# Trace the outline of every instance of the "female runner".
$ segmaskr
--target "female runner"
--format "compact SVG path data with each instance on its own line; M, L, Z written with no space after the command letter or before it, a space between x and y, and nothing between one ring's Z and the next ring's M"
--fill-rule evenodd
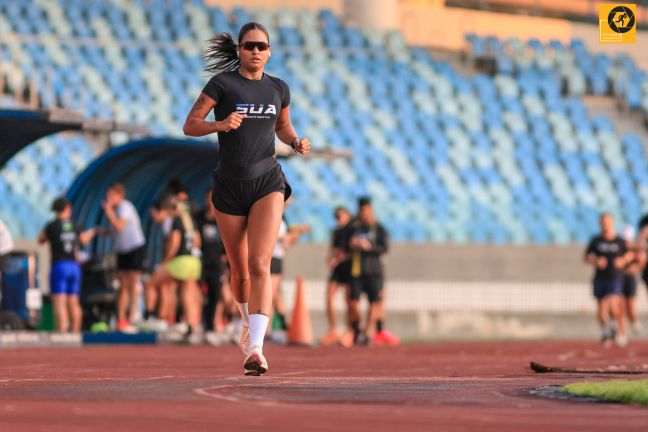
M260 24L251 22L240 28L237 45L229 33L221 33L213 38L203 57L208 61L207 71L215 74L207 83L188 116L183 129L186 135L198 137L218 132L219 150L219 162L214 174L213 203L215 207L215 214L231 269L231 285L245 325L239 343L245 355L244 375L261 375L267 371L268 365L262 351L264 337L272 309L272 291L270 264L282 217L284 202L292 193L280 166L275 159L275 134L283 142L290 145L296 153L305 154L310 151L310 141L299 137L291 124L289 111L290 93L286 82L264 73L264 67L271 55L268 31ZM216 122L204 119L213 108Z

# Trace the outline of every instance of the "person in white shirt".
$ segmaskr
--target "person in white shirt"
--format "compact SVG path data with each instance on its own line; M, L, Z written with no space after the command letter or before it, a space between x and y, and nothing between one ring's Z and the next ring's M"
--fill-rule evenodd
M101 204L110 223L112 228L115 247L117 254L117 266L120 282L120 291L118 299L118 330L125 332L134 332L135 330L131 323L137 316L138 295L137 288L143 267L145 250L145 239L142 228L140 218L134 205L129 201L125 199L125 189L122 183L116 183L110 186L106 194L106 200ZM130 321L126 316L129 309Z

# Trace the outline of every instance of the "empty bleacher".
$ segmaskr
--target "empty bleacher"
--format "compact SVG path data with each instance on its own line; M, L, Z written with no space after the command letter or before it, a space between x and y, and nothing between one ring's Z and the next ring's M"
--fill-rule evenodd
M634 135L619 136L608 117L590 117L580 96L589 93L622 95L632 108L648 107L648 90L637 94L637 81L616 79L617 74L644 75L629 59L612 59L585 52L577 40L569 46L468 36L473 55L493 54L499 70L497 75L463 76L422 48L407 46L399 32L373 32L347 27L330 11L256 10L236 8L228 12L204 5L201 0L44 0L22 1L0 0L0 35L0 52L7 93L33 79L39 82L39 99L44 106L62 105L83 111L86 116L145 124L156 135L179 136L186 115L207 78L200 58L206 40L216 32L236 32L243 23L255 19L268 27L274 52L267 71L286 80L292 89L292 120L300 134L310 137L315 148L352 149L354 159L329 161L294 158L281 162L294 190L295 202L288 210L290 220L311 224L310 240L324 243L333 224L332 208L341 204L354 208L357 195L372 194L378 212L395 241L516 244L584 242L596 228L598 212L608 209L623 223L634 223L648 208L648 170L642 140ZM95 155L79 136L63 135L41 141L18 155L0 174L0 194L11 197L0 209L0 215L20 236L33 237L44 221L52 198L66 189L77 174ZM607 70L606 75L591 73L594 68Z

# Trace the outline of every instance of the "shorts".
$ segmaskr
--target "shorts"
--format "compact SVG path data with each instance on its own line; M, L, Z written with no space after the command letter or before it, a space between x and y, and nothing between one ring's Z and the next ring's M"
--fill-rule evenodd
M636 296L637 290L637 279L635 275L624 275L623 280L623 288L622 292L624 297L628 298L632 298Z
M131 251L126 253L121 253L117 255L117 271L139 271L143 270L144 259L145 251L145 246L141 246Z
M594 295L597 300L601 300L608 296L613 295L622 295L623 291L623 280L622 276L617 278L612 278L608 279L600 278L595 278L593 282L593 291Z
M375 303L381 301L384 281L382 276L360 276L360 277L350 279L349 296L351 300L358 301L362 293L365 293L370 303Z
M201 262L199 258L191 255L182 255L174 258L166 264L166 268L170 275L176 280L180 281L197 280L200 278L202 270Z
M329 281L332 282L343 285L349 285L351 278L350 273L351 269L350 265L350 261L341 263L334 268L331 273L329 277Z
M281 258L272 257L271 262L270 269L270 273L274 275L282 275L283 271L283 259Z
M54 295L65 295L78 296L80 292L81 282L81 268L77 262L69 260L62 260L54 263L51 268L50 277L50 293Z
M259 175L249 178L239 178L235 176L223 176L223 170L226 175L235 173L219 166L213 175L214 183L212 194L212 202L217 210L230 215L247 216L253 204L257 201L273 192L280 192L284 194L284 201L290 197L292 190L285 177L280 165L273 160L273 166ZM251 167L240 169L244 176L247 173L256 174L255 166L260 166L256 164Z

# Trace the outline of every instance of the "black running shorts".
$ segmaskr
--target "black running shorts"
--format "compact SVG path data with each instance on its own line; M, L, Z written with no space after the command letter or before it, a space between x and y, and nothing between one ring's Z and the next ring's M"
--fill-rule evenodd
M348 261L341 263L334 268L330 274L329 281L334 282L341 285L349 285L351 277L350 275L351 269L351 262L349 259Z
M214 183L212 201L216 209L226 214L241 216L247 216L253 204L257 201L273 192L283 192L285 201L289 198L292 192L291 188L287 181L279 164L274 159L269 169L263 170L261 175L254 175L259 171L260 165L255 168L229 169L225 169L221 166L213 173Z
M364 276L364 275L357 278L352 278L350 283L349 294L351 300L355 301L359 300L362 293L365 293L370 303L375 303L381 301L384 282L383 278L380 276Z
M623 296L627 298L631 298L636 296L637 290L637 279L635 275L624 275L623 282Z
M145 246L141 246L129 252L120 254L117 255L117 271L142 271L144 267L145 250Z

